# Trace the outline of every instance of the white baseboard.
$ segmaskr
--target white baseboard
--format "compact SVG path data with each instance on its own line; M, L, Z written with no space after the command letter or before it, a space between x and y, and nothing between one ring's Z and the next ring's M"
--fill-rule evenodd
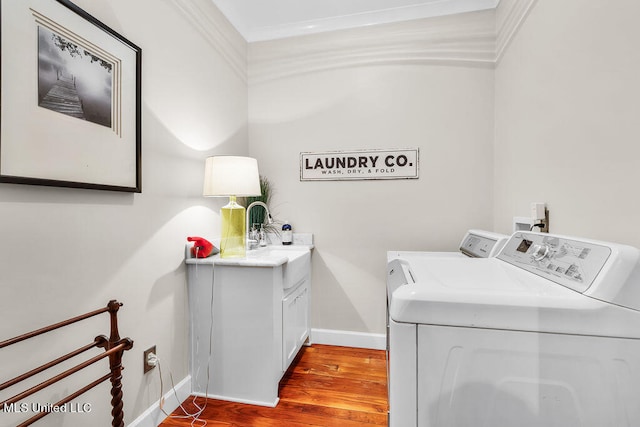
M191 376L189 375L181 381L175 386L175 395L173 390L169 390L164 396L164 403L163 408L166 413L172 413L184 401L191 395ZM157 401L141 415L128 425L128 427L156 427L167 417L160 408L160 401ZM176 399L176 393L179 398Z
M341 346L363 348L379 350L386 350L386 336L383 334L378 334L357 332L336 330L316 329L311 329L311 343L320 344Z
M218 395L201 393L202 392L195 392L191 394L199 397L204 397L208 399L212 399L221 400L229 402L234 402L251 405L257 406L261 406L275 408L279 401L279 396L273 401L260 401L244 399L235 398L227 396Z

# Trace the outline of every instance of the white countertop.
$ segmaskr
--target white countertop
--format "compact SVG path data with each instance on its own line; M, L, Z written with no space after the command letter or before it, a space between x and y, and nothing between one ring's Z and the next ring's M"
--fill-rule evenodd
M185 261L186 264L215 265L235 266L258 267L276 267L287 263L289 259L284 252L293 251L310 251L314 248L314 244L296 244L292 245L270 245L252 250L247 250L245 258L220 258L220 254L205 258L187 258Z

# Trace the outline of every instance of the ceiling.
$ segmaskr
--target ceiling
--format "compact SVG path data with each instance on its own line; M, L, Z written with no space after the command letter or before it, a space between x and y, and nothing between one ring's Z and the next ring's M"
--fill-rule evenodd
M220 10L247 41L252 42L276 39L300 35L387 23L495 8L500 0L212 0Z

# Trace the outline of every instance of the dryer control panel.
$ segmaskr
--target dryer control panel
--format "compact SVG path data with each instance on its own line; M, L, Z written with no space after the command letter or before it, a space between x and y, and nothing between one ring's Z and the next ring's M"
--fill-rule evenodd
M535 233L518 232L513 234L497 258L535 274L582 293L588 289L604 266L612 252L609 247L589 242L574 240L552 235Z
M462 253L468 256L478 258L486 258L495 256L505 244L508 238L508 236L481 230L469 230L464 237L459 248Z

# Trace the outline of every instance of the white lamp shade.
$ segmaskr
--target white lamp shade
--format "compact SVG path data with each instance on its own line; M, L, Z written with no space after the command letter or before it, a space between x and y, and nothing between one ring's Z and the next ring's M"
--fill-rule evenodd
M203 196L237 196L241 197L250 196L259 196L261 193L257 160L253 158L234 156L214 156L206 159L205 168L205 174L203 192Z

